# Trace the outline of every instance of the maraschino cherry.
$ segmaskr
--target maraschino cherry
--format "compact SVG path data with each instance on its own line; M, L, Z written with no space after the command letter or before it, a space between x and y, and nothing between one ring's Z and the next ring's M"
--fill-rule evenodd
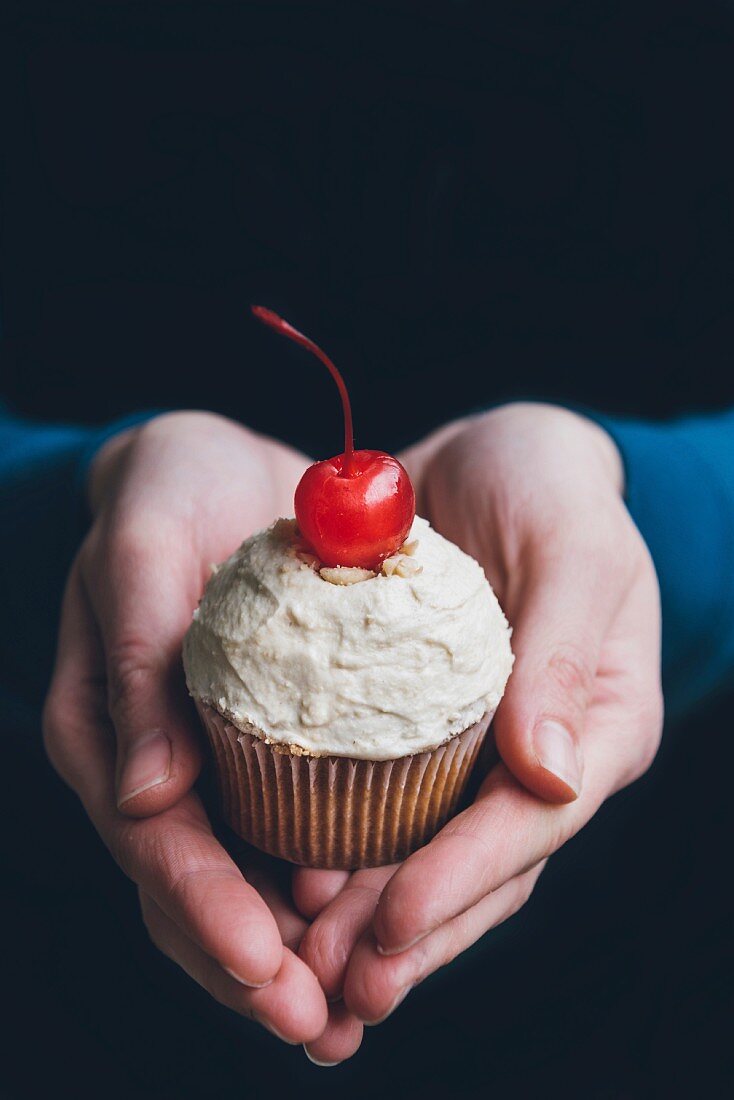
M404 544L415 515L415 494L408 474L399 461L383 451L354 450L351 405L343 378L331 360L315 343L273 312L261 306L252 306L252 313L265 324L309 350L325 364L337 384L343 405L345 434L344 452L332 458L315 463L306 470L295 491L295 514L301 534L321 561L327 566L349 566L375 570Z

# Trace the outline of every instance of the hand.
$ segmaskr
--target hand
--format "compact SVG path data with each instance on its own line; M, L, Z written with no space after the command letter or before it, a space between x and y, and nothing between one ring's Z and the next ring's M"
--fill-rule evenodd
M145 921L154 942L223 1004L256 1020L287 1041L302 1042L320 1036L327 1023L327 1006L314 975L294 953L307 924L276 886L275 861L245 855L239 866L216 841L200 800L191 788L201 766L195 717L182 680L181 641L213 564L228 556L249 533L292 511L293 490L306 463L305 458L232 422L207 414L168 414L111 441L98 455L89 478L94 522L71 570L63 605L56 667L45 708L44 731L48 754L59 773L79 795L90 818L120 866L138 886Z
M659 589L650 556L622 501L622 464L613 442L597 425L568 411L548 406L518 404L450 425L402 457L418 490L419 511L442 533L481 562L514 629L515 666L492 728L501 760L485 777L474 803L403 864L353 873L296 871L293 893L303 910L321 909L301 943L300 954L317 975L328 998L342 996L346 1009L365 1022L378 1022L388 1016L416 983L449 961L526 902L548 857L589 820L605 799L643 774L655 756L662 729ZM343 1058L354 1052L345 1042L339 1052Z

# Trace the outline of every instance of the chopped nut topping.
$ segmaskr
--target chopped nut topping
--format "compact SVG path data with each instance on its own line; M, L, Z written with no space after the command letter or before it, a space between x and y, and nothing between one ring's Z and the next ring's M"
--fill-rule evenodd
M406 578L412 577L422 572L423 567L419 565L401 552L384 560L381 568L384 576L389 577L394 575Z
M291 552L296 559L309 568L315 571L319 571L322 564L320 560L303 538L296 527L292 541L291 548Z
M422 573L423 567L409 558L405 557L401 557L395 571L398 575L404 578L412 577Z
M400 555L398 554L385 559L382 563L381 568L382 574L389 577L394 574L400 561Z
M402 547L400 551L401 554L412 556L416 553L419 543L417 539L405 543Z
M317 556L305 549L297 549L295 552L295 556L304 564L310 568L317 571L321 568L321 563Z
M357 567L347 567L337 566L335 567L324 567L319 570L320 576L327 582L337 585L350 585L364 581L375 577L377 575L373 571Z

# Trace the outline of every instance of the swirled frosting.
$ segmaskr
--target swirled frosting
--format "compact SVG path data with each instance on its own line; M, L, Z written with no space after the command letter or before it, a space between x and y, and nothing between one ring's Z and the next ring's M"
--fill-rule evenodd
M296 521L282 520L245 541L212 575L184 640L184 663L191 696L215 708L233 724L304 753L381 760L433 749L497 708L513 664L508 623L480 565L417 516L409 538L418 542L411 560L417 564L413 575L378 575L351 585L331 584L298 557Z

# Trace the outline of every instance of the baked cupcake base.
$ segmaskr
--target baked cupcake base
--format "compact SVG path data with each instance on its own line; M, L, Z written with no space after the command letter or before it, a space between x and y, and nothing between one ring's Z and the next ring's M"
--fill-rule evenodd
M269 744L253 732L239 730L210 707L197 701L196 705L213 750L223 817L229 826L246 841L276 857L310 867L349 870L398 862L429 840L455 812L491 721L491 713L438 748L393 760L371 762L343 757L296 755L284 745Z

